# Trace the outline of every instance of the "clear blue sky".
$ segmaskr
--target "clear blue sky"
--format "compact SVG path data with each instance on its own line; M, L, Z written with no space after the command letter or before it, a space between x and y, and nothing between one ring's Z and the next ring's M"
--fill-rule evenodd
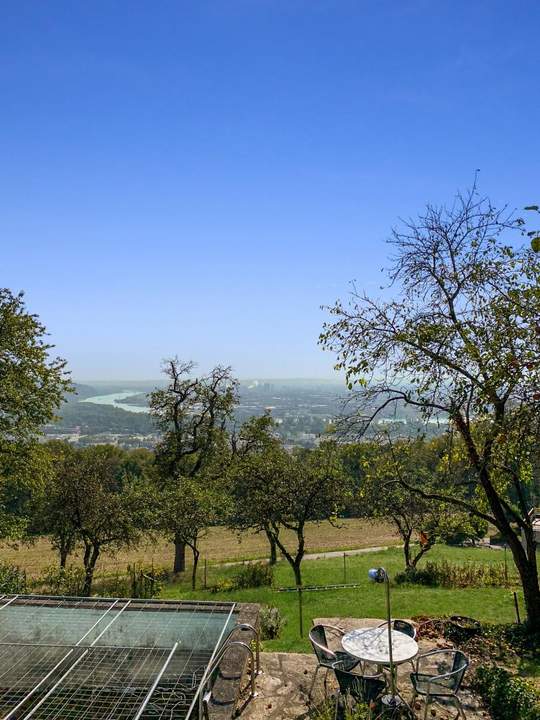
M198 361L204 369L217 362L232 364L240 377L329 377L334 359L315 345L325 315L318 307L346 294L349 280L376 293L388 249L384 241L396 217L417 213L427 201L442 202L471 182L475 168L480 168L481 189L497 200L519 207L540 200L540 58L540 2L516 0L392 0L176 0L169 2L74 2L3 0L0 29L0 285L26 290L29 307L40 315L77 379L156 378L161 358L174 354Z

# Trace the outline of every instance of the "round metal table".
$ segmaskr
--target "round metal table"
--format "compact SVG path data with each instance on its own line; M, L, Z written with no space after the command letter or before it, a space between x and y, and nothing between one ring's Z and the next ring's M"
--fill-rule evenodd
M379 665L386 665L390 663L388 639L388 629L386 625L380 627L356 629L345 634L342 638L342 646L347 653L363 661ZM413 638L399 631L391 630L393 663L397 665L412 660L418 653L418 644Z

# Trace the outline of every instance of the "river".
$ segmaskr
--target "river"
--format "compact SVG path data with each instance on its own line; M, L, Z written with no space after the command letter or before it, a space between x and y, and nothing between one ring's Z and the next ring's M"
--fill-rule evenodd
M131 390L90 397L79 402L91 403L101 405L109 405L129 412L140 413L148 413L149 411L148 407L143 407L120 402L123 399L138 393L137 391Z

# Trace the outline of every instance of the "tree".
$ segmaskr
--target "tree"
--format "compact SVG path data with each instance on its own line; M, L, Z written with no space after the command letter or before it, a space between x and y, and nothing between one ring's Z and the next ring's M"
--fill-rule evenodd
M24 496L28 496L31 484L36 485L47 471L47 457L35 443L42 430L43 425L52 420L66 393L72 390L64 359L50 356L54 346L46 342L46 329L37 316L26 311L23 293L14 294L9 290L0 288L0 536L5 537L19 536L26 524L20 505L18 513L3 512L9 501L6 491L12 498L18 487Z
M238 401L238 383L232 376L231 368L218 366L206 375L197 378L191 376L195 366L193 362L182 362L173 357L164 364L164 372L168 379L168 385L163 389L157 389L150 394L150 411L161 433L161 439L156 448L156 467L163 488L182 488L182 482L207 481L210 465L217 474L220 461L228 462L228 448L226 434L227 423L231 422L234 408ZM174 572L183 572L185 568L185 541L179 533L174 536L175 549Z
M515 447L535 445L539 436L531 439L531 425L520 421L520 417L538 418L540 395L540 257L529 247L512 246L505 241L505 234L520 230L523 221L479 196L475 186L467 194L460 194L450 208L429 206L422 216L393 231L391 240L395 253L389 275L395 293L393 299L375 299L354 290L348 304L336 303L331 312L335 318L322 329L321 343L338 354L337 368L344 369L351 388L357 386L360 405L354 419L357 429L363 433L383 409L398 401L417 408L426 417L445 416L463 444L471 472L466 481L456 480L450 493L425 490L416 482L402 481L403 487L423 498L451 504L496 526L510 547L522 582L528 620L532 626L540 627L540 595L535 541L529 502L535 497L529 458L521 456L519 466L502 463L510 436Z
M307 521L335 521L344 504L348 489L348 484L344 476L336 446L328 441L317 449L309 451L299 451L289 455L280 444L269 451L259 454L247 455L244 462L235 466L231 476L231 493L236 510L235 527L268 533L292 568L297 588L302 586L301 564L305 553L305 530ZM293 548L288 547L283 537L283 530L290 530L295 535L295 544Z
M360 515L388 520L393 523L403 543L403 550L406 570L414 569L427 552L438 542L481 538L487 530L487 523L440 501L426 499L410 492L402 483L417 482L424 489L441 490L446 486L446 464L440 455L441 443L436 440L428 442L421 438L392 441L389 437L383 437L381 443L363 443L356 446L363 472L357 491L357 506ZM415 544L415 536L419 538L419 543Z
M66 442L52 441L45 446L50 458L51 470L41 488L40 492L34 493L31 530L33 534L44 534L50 537L53 548L58 552L60 567L65 569L69 555L73 553L80 538L78 534L79 529L70 515L66 513L66 490L76 483L80 469L75 459L76 450Z
M249 475L253 470L253 466L259 464L264 467L272 464L272 458L278 459L282 451L281 443L275 431L276 425L270 414L266 413L261 416L253 416L243 423L238 434L233 434L231 439L232 449L232 456L229 474L234 478L244 477L245 481L249 483ZM242 508L238 506L242 499L238 497L228 513L228 524L234 529L243 529L244 514ZM277 561L277 546L268 524L263 529L269 543L269 565L275 565Z
M50 528L57 539L79 539L84 548L83 559L85 572L84 595L90 595L97 561L103 549L113 550L136 545L144 530L148 529L150 521L149 493L143 477L133 472L133 466L126 452L112 446L102 445L67 452L58 464L54 482L54 490L50 495L50 502L45 515L55 524ZM58 510L63 506L63 517Z
M207 532L208 527L217 519L217 509L221 503L217 494L202 484L193 482L188 478L184 478L181 483L172 488L167 488L158 494L157 528L167 536L183 543L191 549L193 558L191 583L192 589L196 589L197 568L200 554L199 541Z

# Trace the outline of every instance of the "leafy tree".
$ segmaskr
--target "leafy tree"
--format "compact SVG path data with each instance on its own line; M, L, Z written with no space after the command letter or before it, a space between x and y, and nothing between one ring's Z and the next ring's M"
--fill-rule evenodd
M90 595L96 563L103 549L113 550L136 545L150 524L149 493L142 473L137 473L127 453L113 446L102 445L79 449L66 449L62 454L57 449L56 470L45 500L44 514L54 541L64 557L71 550L75 542L80 541L83 546L83 561L85 570L84 595Z
M344 505L348 490L348 484L343 472L337 448L333 443L326 442L317 449L309 451L302 450L290 455L278 444L259 454L248 454L242 463L233 466L231 474L231 493L236 510L235 527L268 533L292 568L297 586L302 587L301 565L305 552L305 528L308 521L327 521L334 522ZM283 530L290 530L295 536L295 544L293 548L288 547L283 536Z
M79 530L69 514L66 514L66 489L76 483L80 470L76 460L77 453L73 447L66 442L52 441L45 446L49 454L51 470L47 476L39 491L33 494L31 534L49 535L53 548L58 552L60 567L65 569L69 555L73 553L80 538L78 534Z
M183 478L180 484L173 487L169 487L158 493L157 529L175 541L179 540L191 549L193 557L191 584L195 591L198 564L200 555L199 544L200 539L206 535L209 526L217 521L217 510L220 506L220 498L216 492L200 483L193 482L188 478Z
M193 362L182 362L173 357L164 364L164 372L168 379L168 385L163 389L157 389L151 393L149 399L150 411L163 437L156 447L156 466L162 487L181 492L184 483L207 483L211 466L214 473L219 473L219 464L228 462L227 425L232 419L233 410L238 401L238 382L234 379L230 368L218 366L205 376L191 377L195 366ZM185 568L185 553L186 541L180 532L174 535L175 553L174 572L183 572Z
M252 470L253 466L271 464L274 457L279 463L279 457L283 451L282 445L276 433L276 423L268 412L261 416L253 416L243 423L238 434L233 434L231 439L232 449L232 459L228 474L237 479L243 475L249 483L249 474ZM228 515L229 525L234 529L244 529L244 513L238 503L243 500L238 496ZM277 562L277 546L268 523L263 529L269 543L269 561L272 566Z
M410 492L402 483L418 482L426 493L428 489L436 491L446 488L446 464L440 455L437 441L427 442L422 439L392 441L387 437L384 443L364 443L356 445L363 471L357 492L357 505L360 515L391 520L403 542L403 550L406 569L415 568L424 555L438 542L460 541L482 537L487 530L487 523L438 500L428 500Z
M540 595L535 540L529 506L537 491L533 486L529 458L521 456L519 465L508 465L498 460L505 456L510 436L515 447L535 445L538 435L529 440L539 412L540 388L540 257L529 247L515 247L504 241L504 234L521 228L523 221L479 196L475 187L448 207L428 207L422 216L393 231L394 259L389 274L394 290L393 299L375 299L354 290L348 304L337 302L331 311L335 319L324 327L320 342L338 354L338 367L345 370L351 387L360 382L357 422L365 430L384 408L398 402L419 408L426 417L444 414L463 443L471 473L465 485L456 481L451 492L426 491L419 482L401 481L404 487L425 499L449 503L496 526L510 547L522 583L528 619L532 626L540 626ZM533 425L520 421L520 416L534 419Z
M54 346L46 342L46 329L37 316L27 311L22 293L14 294L9 290L0 288L0 537L19 537L26 526L24 501L28 500L31 490L47 472L47 457L35 442L42 430L43 425L52 420L66 393L72 389L66 370L66 361L50 356Z

